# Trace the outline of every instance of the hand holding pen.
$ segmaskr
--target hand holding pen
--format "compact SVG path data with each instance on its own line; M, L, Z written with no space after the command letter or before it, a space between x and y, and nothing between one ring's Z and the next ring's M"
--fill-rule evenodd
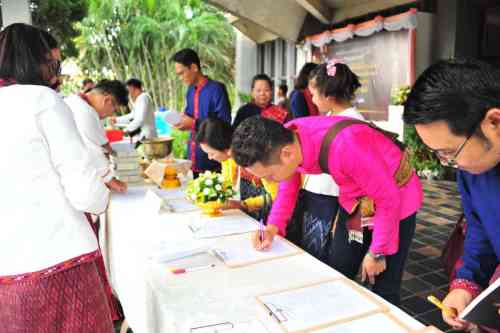
M253 234L252 240L254 248L260 251L269 249L271 246L274 238L278 233L278 228L274 225L270 225L264 226L262 223L259 230Z

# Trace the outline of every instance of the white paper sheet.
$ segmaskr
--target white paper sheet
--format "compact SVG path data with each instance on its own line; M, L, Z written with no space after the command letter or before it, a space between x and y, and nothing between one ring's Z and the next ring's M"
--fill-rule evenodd
M259 229L258 222L242 212L238 210L226 210L222 216L216 217L209 217L202 214L193 217L189 224L190 229L192 230L195 238L214 238L229 235L240 234L255 231Z
M286 241L280 237L276 237L273 242L272 246L269 250L263 251L259 251L255 250L250 239L242 239L238 237L233 240L226 240L223 247L217 247L213 248L214 253L229 266L239 266L251 264L263 260L269 260L301 253L301 250Z
M144 199L144 203L143 205L147 212L156 214L160 212L160 210L162 207L163 203L163 199L154 191L150 189L146 191L146 194Z
M307 287L258 297L289 332L295 332L310 329L336 321L351 318L377 310L381 310L378 304L362 294L347 282L343 280L336 280Z
M173 126L177 125L181 120L182 119L180 113L175 111L169 111L165 113L164 120L168 123Z
M409 331L400 324L390 317L384 314L375 314L362 318L345 323L336 325L329 328L313 332L316 333L348 333L371 332L396 333L408 333Z
M186 199L180 198L182 199L165 199L164 202L164 207L165 207L170 211L176 213L181 213L195 211L201 211L201 209L197 206L191 202Z
M260 321L256 320L245 322L237 322L235 323L227 321L228 322L214 323L208 323L200 324L191 328L191 333L267 333L268 331L263 325Z
M188 240L184 239L185 240L173 241L167 241L159 243L153 251L152 258L159 262L167 262L180 259L208 251L210 244L205 241L192 239Z

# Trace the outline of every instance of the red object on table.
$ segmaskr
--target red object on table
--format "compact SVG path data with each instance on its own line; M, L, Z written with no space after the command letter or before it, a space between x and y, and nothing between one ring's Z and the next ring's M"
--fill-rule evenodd
M115 129L113 130L106 130L106 135L110 143L113 142L122 141L124 136L123 130Z

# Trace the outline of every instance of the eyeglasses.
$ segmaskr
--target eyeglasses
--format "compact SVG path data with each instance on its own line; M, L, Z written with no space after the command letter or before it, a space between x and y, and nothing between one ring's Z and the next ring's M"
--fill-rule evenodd
M54 75L59 77L60 76L61 76L62 71L61 62L60 60L52 59L51 58L48 63L49 72Z
M450 167L456 168L458 167L457 160L460 154L463 150L467 143L473 135L474 131L472 134L468 135L464 141L457 149L453 154L444 153L440 151L431 149L432 152L435 153L441 162L443 164Z

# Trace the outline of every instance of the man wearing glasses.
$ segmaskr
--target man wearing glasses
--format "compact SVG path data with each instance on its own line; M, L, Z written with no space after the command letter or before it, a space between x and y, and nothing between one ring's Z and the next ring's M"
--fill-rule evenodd
M415 125L418 134L426 145L434 151L443 164L458 168L457 179L467 223L466 239L464 244L463 265L457 272L456 279L450 284L450 291L444 301L446 306L456 309L460 313L493 279L500 260L500 72L488 64L472 60L451 60L438 62L423 73L414 85L405 105L404 119L407 124ZM443 319L456 329L470 329L471 325L455 317L449 316L443 313Z

